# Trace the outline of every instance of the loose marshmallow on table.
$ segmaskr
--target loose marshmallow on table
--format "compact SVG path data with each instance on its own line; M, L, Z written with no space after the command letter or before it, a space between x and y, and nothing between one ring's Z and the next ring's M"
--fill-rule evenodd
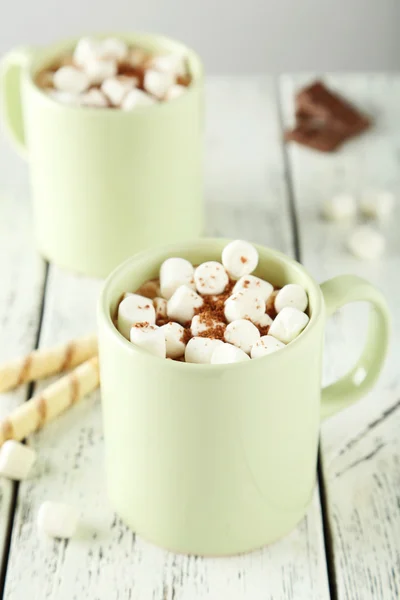
M37 524L39 532L53 538L69 539L73 536L77 528L79 515L77 510L74 506L64 503L46 501L40 505L37 517Z
M193 336L199 336L199 334L216 329L223 331L226 327L225 323L221 322L216 319L212 319L209 317L201 313L192 317L191 325L190 329Z
M177 84L173 84L168 90L165 96L166 101L167 100L172 100L177 98L181 96L188 89L186 88L188 87Z
M178 287L185 285L194 290L195 290L194 273L194 267L190 262L182 258L177 258L173 257L166 260L162 263L160 270L160 283L161 295L168 300L171 297Z
M342 193L333 197L329 200L325 202L323 209L323 213L326 219L337 221L349 220L355 217L357 210L357 205L355 197L348 193Z
M156 320L160 318L164 320L167 316L167 301L163 298L157 297L153 299L153 303L155 310L156 316Z
M214 261L209 261L199 265L194 272L194 279L197 291L203 295L217 295L222 293L225 289L229 282L229 277L221 263Z
M285 344L277 339L270 335L265 335L267 336L262 336L258 342L252 346L251 353L251 358L253 359L261 357L274 352L280 349L285 347Z
M166 95L169 89L174 83L174 75L167 73L158 71L153 69L145 71L143 86L146 91L159 99L163 99Z
M266 307L265 302L259 293L254 290L245 290L231 295L225 302L225 316L228 322L231 322L240 319L248 319L256 323L263 315Z
M371 260L379 258L383 253L385 249L385 239L379 232L367 225L362 225L353 230L348 240L348 246L351 252L357 257L362 259Z
M37 455L33 449L14 440L7 440L2 446L0 450L0 475L14 480L21 480L27 477L36 459Z
M303 287L298 284L287 284L280 289L276 295L274 304L276 312L278 313L284 308L288 306L294 307L301 311L305 311L308 305L308 297L306 292Z
M248 275L240 278L236 283L233 289L233 293L245 290L253 290L257 291L264 300L266 302L274 290L273 285L268 282L257 277L252 275Z
M260 333L256 326L248 320L244 319L238 319L228 324L224 334L225 341L239 348L247 354L250 354L251 348L260 338Z
M242 350L234 345L227 343L223 343L222 345L218 345L214 350L211 356L211 364L224 364L241 362L245 361L250 360L250 357Z
M229 275L238 279L246 275L249 275L257 266L259 257L256 248L251 244L245 241L239 240L235 240L225 246L222 252L222 262Z
M185 354L185 362L192 363L207 364L211 362L211 357L216 347L223 345L223 342L219 340L200 337L192 337L189 341L186 347Z
M118 67L116 61L112 60L95 59L91 59L85 64L84 69L86 74L89 79L91 84L101 84L105 79L113 77L117 74Z
M102 91L114 106L120 106L127 94L133 89L134 89L138 82L138 79L133 77L116 76L114 77L106 78L101 85L101 89Z
M166 357L174 359L179 358L184 355L186 345L184 339L185 329L179 324L175 322L170 322L160 328L162 330L166 343Z
M295 339L303 330L309 322L309 317L304 312L300 311L296 308L288 307L284 307L279 313L274 320L269 330L269 335L274 337L285 344L287 344Z
M122 103L121 108L124 110L131 110L137 107L145 106L149 106L153 105L158 102L148 94L142 90L134 88L126 95Z
M132 326L130 330L130 341L135 345L145 350L151 354L162 358L166 358L166 342L163 329L155 325L149 325L143 326L139 323Z
M131 327L136 323L147 323L152 325L155 324L155 311L152 300L136 294L130 294L121 301L118 308L118 329L125 338L129 340Z
M60 68L54 73L53 82L56 89L74 94L79 94L86 90L90 84L89 76L84 72L72 66L65 66Z
M168 317L184 325L193 319L196 309L202 307L204 300L196 292L185 285L181 285L173 294L168 301L167 308L167 313Z
M395 195L389 191L371 191L362 193L360 207L364 215L381 220L385 219L392 213L395 203Z
M85 93L81 96L80 101L81 105L90 107L101 108L108 106L108 102L105 96L100 90L96 89L91 89Z

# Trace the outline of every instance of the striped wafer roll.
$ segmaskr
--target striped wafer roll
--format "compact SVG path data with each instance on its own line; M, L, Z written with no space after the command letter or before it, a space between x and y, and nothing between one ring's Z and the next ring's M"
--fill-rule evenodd
M24 383L41 379L57 373L64 372L82 363L97 354L97 339L95 335L90 335L70 341L71 342L49 349L40 349L32 352L23 358L10 361L0 367L0 392L4 392Z
M98 357L94 357L79 366L71 372L58 380L17 408L7 417L0 422L0 445L9 439L20 441L52 420L99 386L99 374Z

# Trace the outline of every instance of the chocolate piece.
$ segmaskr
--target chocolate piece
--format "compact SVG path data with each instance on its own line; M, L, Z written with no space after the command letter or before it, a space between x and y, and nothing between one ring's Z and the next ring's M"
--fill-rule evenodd
M349 135L355 135L362 132L370 126L370 120L354 107L346 100L338 94L329 90L322 82L317 81L299 92L296 97L296 114L300 120L304 121L307 117L321 120L332 129L336 129Z
M294 129L285 133L285 141L294 141L302 145L324 152L333 152L347 139L347 135L342 132L330 128L325 126L316 126L312 121L303 122L295 127Z

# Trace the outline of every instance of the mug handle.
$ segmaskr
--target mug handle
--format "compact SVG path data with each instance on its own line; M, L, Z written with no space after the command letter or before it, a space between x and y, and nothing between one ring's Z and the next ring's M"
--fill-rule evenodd
M13 50L5 55L0 64L0 96L2 111L1 117L4 128L7 132L11 141L19 154L26 158L27 152L25 138L23 112L21 97L21 77L22 73L28 66L33 55L33 50L27 47L21 47Z
M389 346L390 317L387 303L382 293L370 283L362 278L352 275L342 275L322 283L321 288L325 301L327 317L329 317L341 307L349 303L360 301L368 301L371 305L366 344L359 360L354 367L341 379L322 390L321 418L325 419L355 402L368 392L377 379L382 367Z

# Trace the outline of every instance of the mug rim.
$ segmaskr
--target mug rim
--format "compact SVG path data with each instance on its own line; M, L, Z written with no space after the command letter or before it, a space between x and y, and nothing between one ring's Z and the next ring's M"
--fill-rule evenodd
M46 46L32 48L33 54L27 70L27 82L32 91L42 99L49 102L51 106L74 111L85 109L85 115L112 115L118 119L121 115L136 115L151 110L165 110L172 104L176 106L175 102L181 101L203 85L204 75L204 65L198 53L186 44L178 39L160 34L148 32L135 31L133 32L100 32L65 38ZM163 45L173 44L181 47L196 66L197 73L183 95L166 102L160 102L150 106L138 106L134 111L112 110L106 107L75 106L61 103L53 98L37 85L34 80L34 75L41 67L35 68L36 59L41 64L60 54L76 44L83 36L101 40L110 37L114 37L127 41L138 38L150 41L156 41Z
M198 240L193 240L156 247L142 251L127 259L114 269L105 280L100 293L97 312L99 325L101 320L111 335L114 337L114 341L133 356L139 354L142 358L146 357L151 361L163 361L167 368L204 370L208 369L217 370L249 368L253 361L245 361L238 363L212 364L205 364L189 363L157 357L134 345L123 336L114 325L107 300L115 280L126 271L131 271L135 263L143 261L147 258L158 257L162 260L162 256L175 251L177 256L186 248L198 247L204 249L216 243L229 243L232 239L220 238L202 238ZM282 263L289 265L303 275L315 294L315 305L308 324L297 338L280 350L254 360L276 360L294 350L311 335L323 314L324 301L320 286L300 263L277 250L258 244L252 243L258 250L265 251L275 259Z

